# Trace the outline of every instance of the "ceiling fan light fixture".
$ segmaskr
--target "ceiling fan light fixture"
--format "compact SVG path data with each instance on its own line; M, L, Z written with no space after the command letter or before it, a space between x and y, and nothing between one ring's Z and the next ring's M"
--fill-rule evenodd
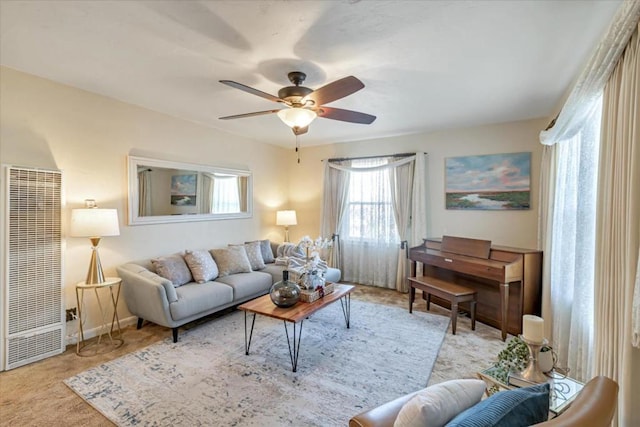
M311 110L303 108L294 107L294 108L283 109L278 111L277 115L286 125L292 128L296 127L301 128L307 127L317 116L315 112Z

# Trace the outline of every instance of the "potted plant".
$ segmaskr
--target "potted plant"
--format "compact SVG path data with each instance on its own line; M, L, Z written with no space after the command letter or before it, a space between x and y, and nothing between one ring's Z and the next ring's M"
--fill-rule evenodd
M526 368L529 360L529 350L527 345L520 337L516 336L511 339L507 344L506 348L498 354L498 359L495 365L494 377L505 384L507 384L509 372L520 372Z

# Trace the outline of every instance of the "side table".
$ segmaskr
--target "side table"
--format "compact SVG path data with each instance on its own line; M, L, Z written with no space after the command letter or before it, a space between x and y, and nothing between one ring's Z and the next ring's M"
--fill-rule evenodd
M562 413L573 401L584 386L584 384L567 376L562 375L554 371L547 373L548 379L547 381L550 385L550 402L549 411L556 416ZM487 394L490 395L498 391L518 388L515 386L506 384L501 380L496 377L496 367L491 367L477 373L478 377L487 383Z
M92 356L98 354L107 353L119 347L124 343L117 312L117 306L119 298L121 285L121 279L117 277L107 277L103 283L97 284L87 284L83 282L76 284L76 294L78 314L79 330L76 352L79 356ZM86 291L93 291L98 304L100 314L101 324L99 328L99 334L96 341L88 342L85 340L83 323L86 319L84 312L84 297ZM99 290L108 290L109 296L108 301L103 301L104 295L101 297ZM107 324L110 310L112 310L111 317L111 325ZM106 339L102 339L106 334ZM116 331L113 330L117 327Z

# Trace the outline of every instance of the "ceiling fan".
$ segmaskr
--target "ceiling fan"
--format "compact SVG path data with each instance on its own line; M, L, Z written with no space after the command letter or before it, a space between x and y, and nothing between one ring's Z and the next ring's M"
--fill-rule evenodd
M306 78L306 74L299 71L288 72L288 78L294 86L288 86L279 90L277 97L270 94L230 80L219 80L224 84L278 103L285 104L289 108L261 111L222 117L218 118L223 120L243 118L276 113L283 122L292 128L294 135L300 135L306 133L311 122L317 117L354 123L369 124L375 120L376 116L350 110L328 107L324 105L352 94L363 88L364 84L355 77L349 76L330 83L316 90L301 85Z

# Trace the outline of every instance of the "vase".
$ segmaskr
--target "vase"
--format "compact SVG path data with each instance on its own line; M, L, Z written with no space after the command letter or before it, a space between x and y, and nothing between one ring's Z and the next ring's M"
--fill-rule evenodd
M539 354L539 365L541 371L546 373L552 370L555 364L554 357L552 349L547 347L547 351L541 351Z
M274 283L270 289L270 297L272 301L276 306L284 308L290 307L296 304L300 298L300 287L293 282L288 280L288 270L283 270L283 277L282 281Z

